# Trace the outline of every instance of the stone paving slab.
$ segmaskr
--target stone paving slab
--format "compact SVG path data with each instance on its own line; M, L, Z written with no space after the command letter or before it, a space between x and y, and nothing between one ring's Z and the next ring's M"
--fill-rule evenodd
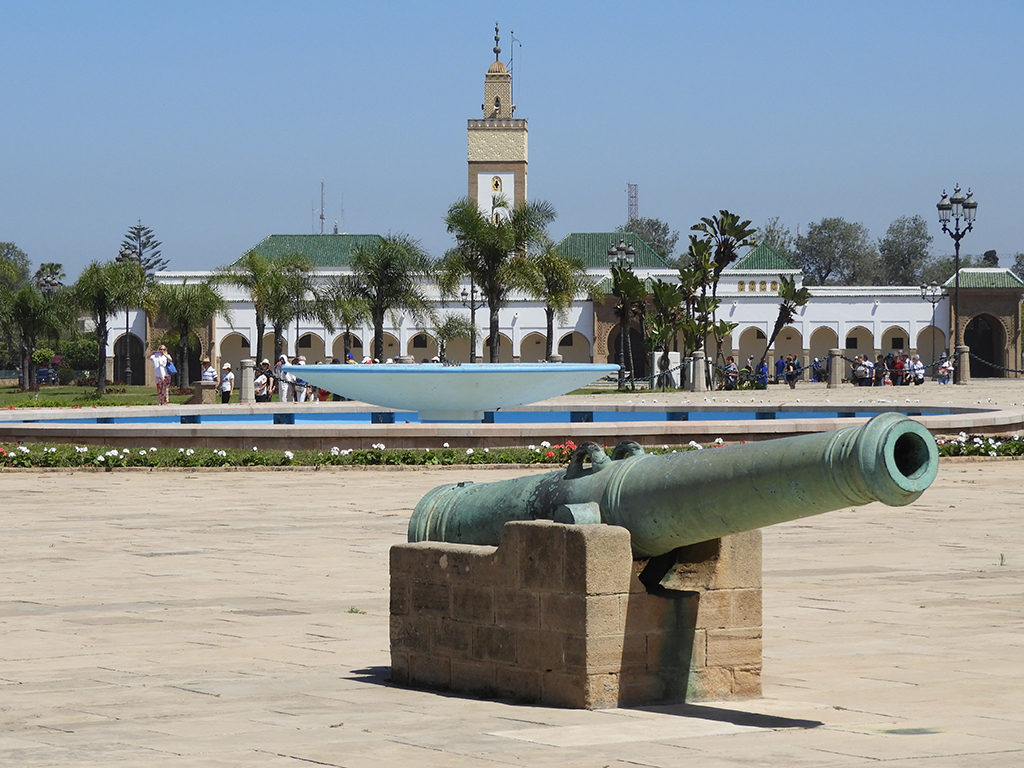
M387 549L403 539L411 507L430 487L464 478L484 482L536 471L507 469L388 471L0 473L0 766L78 766L487 766L748 766L1004 766L1024 763L1024 533L1019 511L1024 462L943 461L938 480L919 502L907 508L861 507L768 528L764 537L764 699L590 712L515 705L389 686Z

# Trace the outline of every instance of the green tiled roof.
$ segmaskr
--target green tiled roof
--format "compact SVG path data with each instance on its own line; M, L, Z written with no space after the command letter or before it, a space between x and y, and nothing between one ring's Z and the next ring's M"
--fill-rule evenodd
M380 235L312 234L310 235L270 235L251 249L268 258L276 258L286 254L299 253L305 255L316 267L344 267L349 265L352 250L357 247L371 245L380 239Z
M733 270L767 272L780 272L793 271L797 269L789 260L765 243L760 243L729 269Z
M566 255L575 257L581 260L585 268L609 268L608 250L613 241L616 245L623 239L636 250L634 268L670 269L668 263L637 236L629 233L610 232L608 233L569 233L556 246L557 250Z
M960 273L960 288L965 289L1009 289L1024 290L1024 282L1009 269L989 268L961 268ZM955 275L944 283L944 287L951 288L955 287Z

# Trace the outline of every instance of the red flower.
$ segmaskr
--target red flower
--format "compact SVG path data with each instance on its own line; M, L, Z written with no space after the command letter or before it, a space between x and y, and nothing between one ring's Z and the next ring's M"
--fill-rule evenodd
M551 451L549 451L545 454L546 458L553 458L555 454Z

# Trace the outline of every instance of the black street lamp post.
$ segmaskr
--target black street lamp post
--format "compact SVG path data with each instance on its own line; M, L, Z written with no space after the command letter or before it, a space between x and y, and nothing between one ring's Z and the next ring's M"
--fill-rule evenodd
M125 366L124 371L125 383L128 387L132 385L132 377L129 328L129 309L126 305L125 309L126 319L125 317L126 327L124 339L125 347ZM132 248L126 245L122 247L120 254L122 260L129 258L138 258L137 252Z
M977 205L969 188L965 198L958 184L956 184L952 196L948 197L944 191L937 207L939 218L943 231L951 236L955 245L955 263L953 320L954 330L954 355L961 345L959 297L960 281L960 240L973 229ZM962 373L959 359L957 360L954 369L954 382L960 383ZM954 228L951 232L948 226L951 216L954 222ZM966 226L961 230L961 219L965 222Z
M934 281L928 284L922 284L920 288L922 300L928 301L931 305L932 309L932 351L930 361L933 368L933 378L935 378L935 307L943 298L943 289Z
M613 280L613 293L618 299L617 309L619 314L620 332L618 341L617 362L619 367L618 378L618 390L625 390L625 351L627 336L629 332L629 307L620 282L620 270L630 271L635 259L635 250L632 244L627 245L624 239L620 239L619 245L612 243L607 252Z
M463 306L470 310L470 321L472 326L470 340L470 363L476 363L476 357L475 352L477 336L477 328L475 318L477 309L483 307L485 303L482 299L478 300L479 291L475 285L475 280L471 274L470 283L470 291L463 288L460 295Z

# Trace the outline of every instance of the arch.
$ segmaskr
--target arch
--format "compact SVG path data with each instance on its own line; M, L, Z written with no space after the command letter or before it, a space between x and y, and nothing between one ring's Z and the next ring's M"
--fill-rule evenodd
M354 333L348 333L350 351L356 362L361 362L363 355L364 357L362 339ZM345 334L344 332L335 338L332 344L332 357L344 362L345 358Z
M438 345L436 339L428 333L421 332L408 339L406 354L410 355L415 358L415 362L421 362L428 361L433 357L438 355Z
M862 326L857 326L848 330L842 346L844 350L846 357L852 358L859 354L864 355L868 355L873 361L877 355L874 346L874 338L872 332Z
M220 361L211 360L218 371L218 375L224 363L230 363L236 376L241 369L241 360L250 358L252 354L249 340L240 333L233 332L226 335L220 342ZM269 349L273 349L272 336ZM236 378L236 387L239 384Z
M513 363L513 351L512 341L507 335L499 332L499 363ZM483 359L482 362L490 362L490 337L484 337Z
M946 335L936 326L929 325L921 330L917 338L916 348L922 362L927 366L931 366L945 353L947 345Z
M114 366L113 377L115 381L131 385L142 385L146 383L147 367L145 344L136 334L128 332L127 336L123 333L116 339L113 346ZM130 381L127 370L130 366Z
M642 336L636 328L630 326L630 350L632 354L632 362L627 357L625 364L627 376L642 377L647 375L647 366L646 353L644 349ZM616 324L609 333L608 344L608 363L618 364L618 356L620 327Z
M812 332L810 339L809 354L811 358L819 358L822 362L822 370L824 370L825 362L828 358L829 350L839 347L838 334L832 328L824 327L820 327Z
M964 344L969 347L972 354L970 358L970 378L981 378L1004 377L1006 373L1001 369L1006 365L1005 356L1006 346L1005 329L1002 323L994 316L980 313L969 321L964 332Z
M396 336L386 331L382 333L383 339L383 358L380 362L385 360L402 354L400 342ZM372 335L368 338L368 344L364 354L374 357L374 339Z
M450 340L446 345L445 356L446 360L466 363L470 363L470 341L469 337L459 336Z
M766 348L767 336L760 328L752 327L748 327L740 333L739 340L737 363L741 368L747 364L748 358L753 357L753 363L755 367L765 353Z
M521 362L544 362L546 359L546 336L538 332L530 332L523 337L520 343L520 358Z
M324 339L317 334L310 332L300 335L297 346L297 354L306 358L307 364L313 364L324 360L326 354L325 343Z
M562 356L563 362L570 363L592 363L592 355L590 342L585 335L575 331L565 335L558 341L557 353Z
M792 354L796 355L802 366L805 362L803 351L803 338L801 333L795 328L791 326L786 326L779 334L774 344L775 356L776 361L788 355ZM805 375L807 374L805 365Z
M909 337L909 333L905 328L898 326L891 326L883 332L882 337L881 350L883 354L887 354L892 351L910 352Z

